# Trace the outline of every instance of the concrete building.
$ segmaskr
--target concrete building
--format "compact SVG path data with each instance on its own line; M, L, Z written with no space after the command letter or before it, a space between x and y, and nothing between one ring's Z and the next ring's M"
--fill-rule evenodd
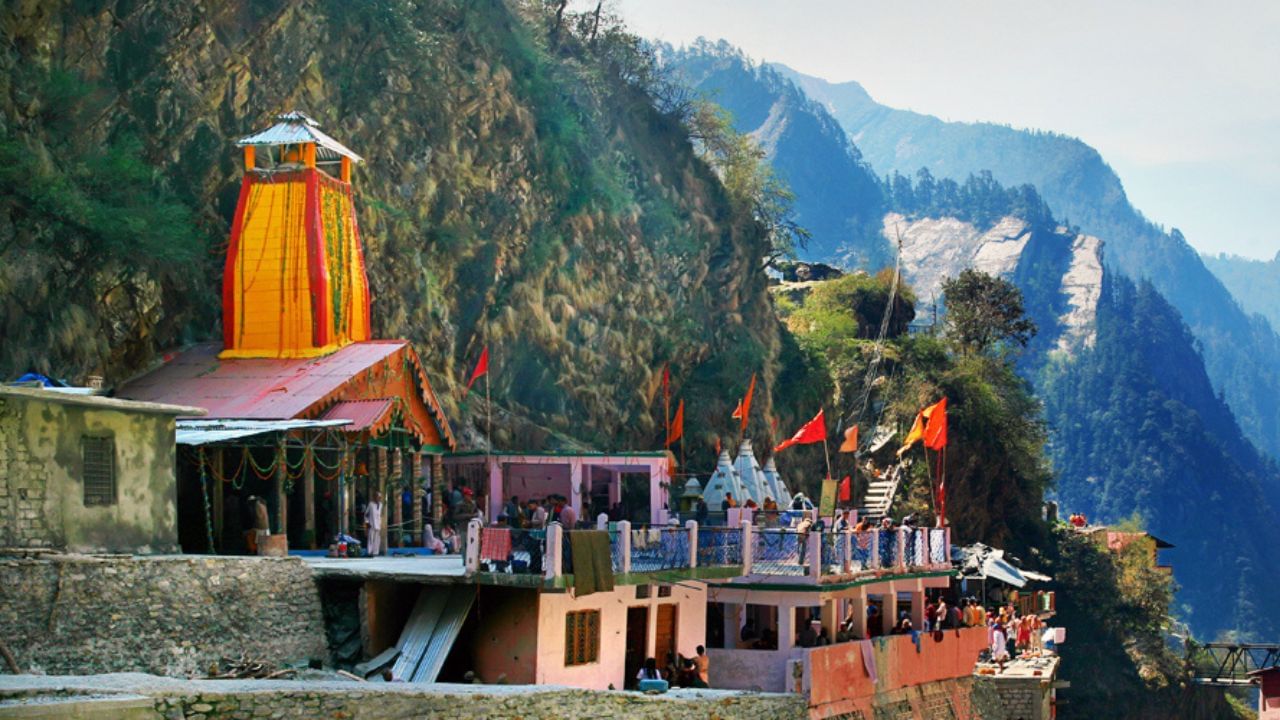
M178 544L175 469L175 417L204 414L200 408L124 400L34 388L0 386L0 545L13 548L45 548L82 552L162 553L176 551Z
M446 455L443 462L445 485L470 488L489 519L497 518L507 500L514 495L525 501L531 498L544 499L555 494L564 497L582 520L593 522L598 514L605 513L623 501L623 476L634 476L641 480L633 485L643 497L633 497L625 504L631 520L656 525L666 524L671 509L668 491L671 483L668 454L664 452L603 453L599 452L548 452L466 451Z

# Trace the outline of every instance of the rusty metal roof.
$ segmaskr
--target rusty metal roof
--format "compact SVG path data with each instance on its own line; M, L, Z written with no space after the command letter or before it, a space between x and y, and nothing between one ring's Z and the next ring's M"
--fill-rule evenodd
M364 162L362 158L344 145L321 131L317 122L305 113L294 110L277 116L277 124L265 129L239 139L236 146L268 146L291 145L305 143L315 143L317 147L317 157L322 160L333 160L344 155L356 163Z
M369 432L375 435L382 433L391 423L394 405L394 400L389 398L350 400L337 402L320 416L325 420L342 420L350 422L341 429L345 432Z
M179 354L157 370L130 381L117 390L117 396L137 400L180 403L206 408L209 418L282 419L308 417L314 408L316 413L328 406L325 400L359 374L388 359L406 346L407 340L354 342L328 355L311 358L256 358L218 359L219 346L212 344L199 345Z
M448 450L457 446L452 431L414 350L407 340L373 340L349 344L328 355L310 358L247 358L219 359L219 344L201 344L176 355L159 368L122 384L115 392L119 397L142 401L179 403L207 410L209 419L315 419L337 402L370 399L360 396L377 393L384 400L391 394L410 429L422 430L424 421L434 424Z

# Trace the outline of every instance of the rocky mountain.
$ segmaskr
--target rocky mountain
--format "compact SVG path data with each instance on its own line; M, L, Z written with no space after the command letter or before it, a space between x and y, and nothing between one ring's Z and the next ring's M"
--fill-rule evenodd
M1258 567L1273 567L1264 545L1280 541L1280 533L1263 518L1277 503L1280 473L1246 438L1230 407L1215 394L1197 339L1187 332L1179 311L1151 284L1134 285L1110 258L1112 242L1058 220L1050 202L1032 185L1005 186L990 171L950 178L929 169L905 175L892 171L875 189L881 208L880 233L888 244L901 243L903 271L917 300L916 327L931 324L934 315L946 317L941 282L972 266L1011 280L1023 291L1025 308L1040 330L1018 361L1019 370L1043 399L1058 496L1065 508L1082 510L1099 522L1117 522L1138 513L1154 532L1180 547L1169 554L1182 587L1181 610L1199 636L1212 637L1226 630L1270 633L1271 621L1252 612ZM724 94L715 86L754 87L760 71L719 45L704 44L685 52L680 67L712 65L722 69L704 77L697 89L718 98ZM744 106L734 116L755 117L778 105L780 94L758 93L749 97L728 93ZM812 162L807 155L784 157L774 150L774 161L796 166ZM832 143L791 146L793 152L824 152ZM1203 509L1203 522L1188 522L1186 508ZM1219 590L1224 582L1241 590L1225 597ZM798 206L800 224L810 222ZM806 112L821 113L810 103Z
M1246 312L1264 317L1273 328L1280 327L1280 254L1270 260L1257 260L1229 254L1221 253L1216 255L1206 254L1202 256L1204 263L1238 300Z
M942 281L970 268L1010 279L1022 286L1041 329L1033 343L1066 354L1093 347L1096 340L1096 314L1103 278L1102 242L1097 238L1070 232L1064 227L1036 229L1024 219L1008 215L986 230L952 217L911 219L899 213L885 215L883 233L886 238L900 238L904 276L919 297L944 301ZM1030 297L1026 289L1034 287L1042 268L1036 266L1036 258L1055 257L1066 266L1042 297Z
M912 176L924 166L935 176L961 181L970 174L989 170L997 181L1007 185L1035 185L1056 216L1107 242L1107 263L1131 278L1150 280L1186 320L1200 346L1209 378L1224 396L1247 436L1272 457L1280 453L1280 337L1269 324L1247 314L1177 229L1166 231L1148 220L1129 203L1121 181L1097 151L1080 140L1051 132L1018 129L991 123L946 122L936 117L879 105L857 82L831 83L774 64L777 71L795 82L810 98L822 104L848 133L872 167L880 174L898 172Z
M771 165L795 194L794 211L812 237L799 255L801 259L876 267L892 263L892 254L879 235L879 220L884 211L874 173L834 119L771 66L756 64L724 41L714 44L704 41L687 48L657 47L658 55L677 79L730 112L736 131L750 135L761 145Z
M779 379L786 347L766 291L764 231L749 213L729 202L715 172L698 158L679 119L662 112L642 77L648 62L619 28L599 28L599 40L584 38L577 18L558 19L538 4L472 1L351 3L334 0L180 3L57 0L0 7L0 185L1 377L32 369L75 380L101 373L109 385L144 367L164 351L216 333L220 262L242 170L232 140L270 124L275 113L301 108L366 159L353 178L374 299L375 334L413 339L459 428L476 406L454 392L483 345L491 349L494 402L500 406L494 444L535 448L578 443L600 447L652 447L663 430L656 391L664 363L670 363L679 391L691 397L687 437L710 448L715 427L728 425L732 401L758 370L766 392L756 394L757 422L772 414L791 424L790 410L773 407L771 397L802 396L809 379L802 369Z

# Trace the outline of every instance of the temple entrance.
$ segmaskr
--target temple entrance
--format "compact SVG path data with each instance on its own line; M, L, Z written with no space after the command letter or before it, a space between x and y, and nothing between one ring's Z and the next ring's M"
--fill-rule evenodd
M648 607L629 607L627 613L626 650L625 654L624 677L621 687L630 688L636 687L636 677L646 658L647 644Z

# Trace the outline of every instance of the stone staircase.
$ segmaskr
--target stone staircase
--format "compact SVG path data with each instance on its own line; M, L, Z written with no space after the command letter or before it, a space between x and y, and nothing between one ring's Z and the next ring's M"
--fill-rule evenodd
M890 511L899 483L903 469L901 463L891 466L882 478L874 479L868 486L858 510L858 518L866 517L876 523Z

